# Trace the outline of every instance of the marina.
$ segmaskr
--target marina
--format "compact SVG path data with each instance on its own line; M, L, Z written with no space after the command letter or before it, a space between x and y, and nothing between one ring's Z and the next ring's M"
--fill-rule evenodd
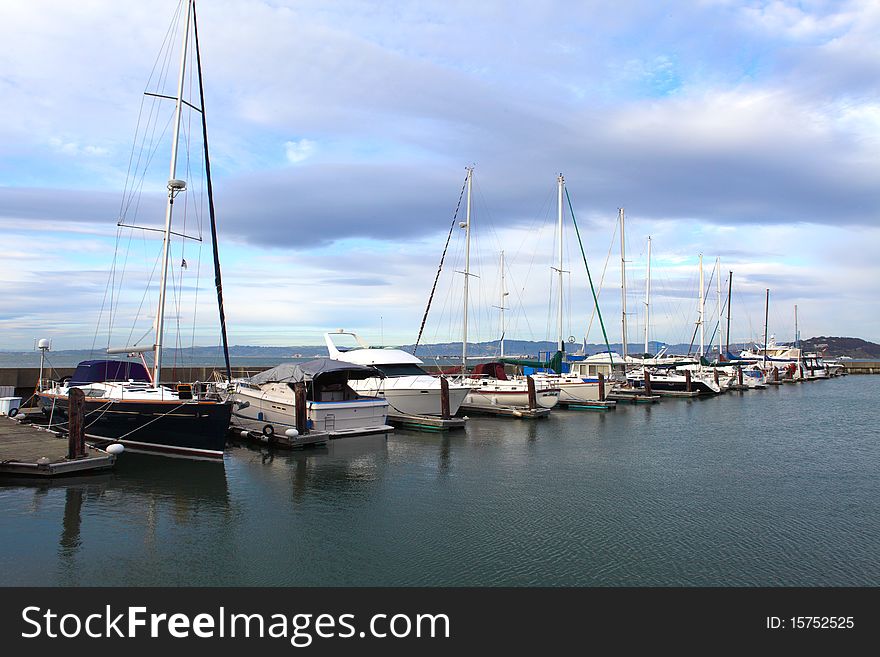
M880 440L871 405L880 392L878 377L842 377L814 385L778 387L752 393L660 402L649 406L623 404L613 413L552 412L544 421L527 423L472 416L462 431L431 434L398 429L391 434L329 441L325 447L291 451L230 444L222 461L210 462L125 452L110 474L34 486L0 481L4 520L0 527L0 561L6 585L297 585L486 586L533 585L630 586L880 586L880 503L875 492ZM204 559L206 543L223 553L220 559ZM103 567L110 558L118 567Z
M372 603L390 608L391 587L880 587L880 427L876 415L880 376L880 361L875 312L877 265L863 245L877 238L871 85L864 63L864 39L877 17L859 7L847 9L697 2L698 9L572 7L563 30L549 5L461 13L457 7L354 6L166 0L136 11L100 0L79 8L0 8L8 28L4 181L0 189L5 258L0 259L0 569L5 587L384 587ZM835 60L808 86L800 75L833 50Z

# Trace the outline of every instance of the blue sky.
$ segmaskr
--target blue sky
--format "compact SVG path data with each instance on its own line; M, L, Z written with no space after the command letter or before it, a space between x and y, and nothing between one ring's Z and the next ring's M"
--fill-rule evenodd
M318 344L325 329L355 329L377 343L414 341L468 164L475 166L474 263L471 340L498 338L498 253L507 252L511 297L508 337L553 339L551 259L553 254L556 174L564 173L596 282L605 270L601 304L612 341L620 338L619 254L613 238L618 207L626 208L630 341L643 337L645 238L653 236L652 340L689 341L696 318L697 256L703 252L708 272L720 255L722 274L734 271L733 340L753 339L762 329L764 290L771 288L770 331L787 340L793 332L793 305L798 304L801 335L852 335L880 341L876 304L880 267L873 253L880 242L880 7L876 2L480 2L307 2L223 0L198 4L229 330L234 344ZM105 310L95 337L116 246L116 224L143 91L178 0L45 2L0 5L0 227L4 234L0 284L0 349L29 349L35 337L52 336L57 347L86 347L148 332L153 296L143 295L159 243L142 237L120 288L113 335L107 336ZM181 333L202 345L216 342L208 251L186 245L188 268L176 272L197 315L180 313ZM462 232L456 229L425 336L432 342L460 339ZM583 336L592 310L577 246L567 232L566 334ZM146 224L160 224L169 145L156 151L157 173L145 181L140 217ZM714 282L707 307L707 324L716 321Z

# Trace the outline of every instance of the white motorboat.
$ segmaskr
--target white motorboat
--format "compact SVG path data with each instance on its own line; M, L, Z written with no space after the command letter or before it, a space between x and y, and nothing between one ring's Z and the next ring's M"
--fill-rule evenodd
M341 329L324 335L330 359L376 368L381 375L351 381L350 386L360 395L385 399L388 404L390 413L402 415L441 415L441 378L430 374L422 368L424 364L419 358L400 349L371 346L355 333ZM448 381L450 415L455 415L470 390L468 385ZM334 337L351 336L358 345L352 348L341 347L334 342Z
M530 409L528 381L523 378L510 379L505 375L503 363L492 362L477 365L471 374L463 380L471 389L465 400L464 405L480 408L509 407ZM559 402L560 389L539 385L535 380L535 401L538 407L550 409Z
M248 378L234 379L232 383L233 425L239 420L261 424L265 436L296 429L296 384L305 384L307 429L328 433L331 438L389 432L394 429L387 422L389 403L384 399L359 395L350 384L369 378L382 377L374 368L328 359L316 359L302 363L286 363Z

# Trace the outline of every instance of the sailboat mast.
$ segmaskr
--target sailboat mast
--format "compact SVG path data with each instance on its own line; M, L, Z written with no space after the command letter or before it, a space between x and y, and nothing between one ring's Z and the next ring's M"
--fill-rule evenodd
M502 359L505 355L504 346L504 341L506 328L505 319L505 302L507 294L505 283L504 258L504 253L503 249L500 253L501 283L500 314L500 328L501 332L500 343L500 355Z
M463 315L462 358L461 370L463 376L467 371L466 361L467 355L468 325L468 300L470 269L470 240L471 218L472 196L472 181L473 167L468 167L467 172L467 195L465 232L466 230L465 257Z
M646 284L645 307L645 327L644 332L645 336L644 351L645 355L649 353L649 335L650 313L650 297L651 275L651 247L652 241L651 236L649 236L647 246L647 263Z
M702 252L699 256L699 297L698 301L699 317L700 352L700 358L702 358L704 353L704 300L703 291L704 285L703 262L703 256Z
M626 309L626 287L625 264L625 232L624 228L625 218L623 208L619 208L619 218L621 242L620 256L621 260L621 302L622 306L621 311L622 337L622 355L624 359L627 357L627 332Z
M206 175L207 192L212 242L215 278L215 286L217 295L222 345L223 349L227 381L231 380L231 368L229 354L225 312L222 291L222 283L219 254L215 210L208 144L204 94L195 3L192 3L192 14L194 42L199 85L200 102Z
M720 257L716 257L716 286L717 308L718 326L717 330L718 338L718 356L720 361L722 350L721 319L721 296L720 267Z
M799 342L798 319L798 307L796 303L794 306L794 331L795 347L799 348Z
M159 298L156 319L156 333L153 384L159 386L161 379L162 353L162 347L164 324L164 314L166 294L172 218L174 197L181 191L185 190L185 182L176 180L176 169L182 110L184 81L192 2L188 0L184 25L181 52L180 67L174 121L168 190L161 271Z
M767 351L768 341L768 328L769 306L769 289L770 288L766 289L765 308L764 338L763 360L762 363L766 368Z
M560 172L557 179L558 185L558 274L558 315L557 319L558 337L558 349L561 353L565 348L563 332L563 203L564 177Z
M730 352L730 328L731 306L732 280L733 272L729 271L728 291L727 310L727 324L726 337L727 351Z

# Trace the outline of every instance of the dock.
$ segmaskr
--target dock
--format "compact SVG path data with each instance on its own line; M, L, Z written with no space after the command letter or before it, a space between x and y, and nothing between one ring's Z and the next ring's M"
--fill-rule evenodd
M557 407L568 410L579 410L600 411L615 410L617 403L615 400L610 400L606 398L604 401L594 400L596 401L566 402L559 402Z
M330 432L298 432L290 425L275 424L248 419L233 415L229 430L230 434L257 444L283 449L295 449L325 445L330 438Z
M661 397L676 398L694 398L699 397L702 393L696 390L687 391L671 390L659 390L655 393Z
M5 416L0 418L0 478L11 476L24 476L44 478L75 474L79 475L102 472L115 467L116 455L85 446L83 457L69 458L69 441L57 433L37 426L26 424Z
M466 422L466 418L454 417L446 419L436 416L401 414L396 413L387 415L387 421L396 428L427 432L441 432L464 429Z
M625 402L637 404L644 403L651 404L660 402L660 396L656 394L649 394L642 389L632 388L634 389L621 389L613 390L606 396L606 400L618 402Z
M499 406L486 407L466 404L462 404L458 412L465 415L470 414L486 415L498 417L508 417L522 419L537 419L549 416L551 409L542 407L534 408L525 408L497 405Z

